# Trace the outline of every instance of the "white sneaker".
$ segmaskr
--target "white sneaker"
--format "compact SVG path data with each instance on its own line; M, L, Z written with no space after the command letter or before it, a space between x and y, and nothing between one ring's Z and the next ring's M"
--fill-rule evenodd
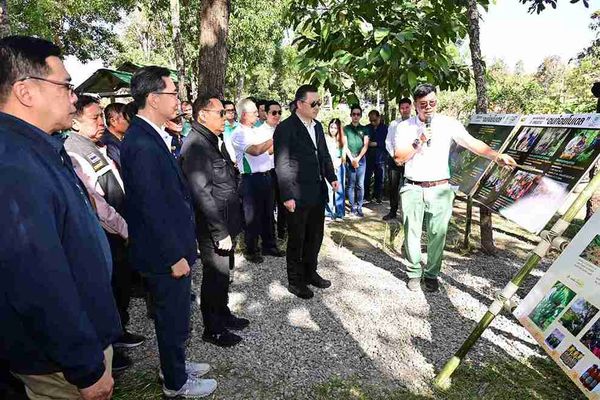
M193 378L190 376L182 387L178 391L168 389L163 385L162 391L167 398L174 398L178 397L187 398L202 398L210 395L217 389L217 382L213 379L203 379Z
M205 363L198 363L189 361L185 361L185 367L186 373L193 378L199 378L203 376L210 371L210 365ZM159 367L159 379L164 382L164 375L161 369Z

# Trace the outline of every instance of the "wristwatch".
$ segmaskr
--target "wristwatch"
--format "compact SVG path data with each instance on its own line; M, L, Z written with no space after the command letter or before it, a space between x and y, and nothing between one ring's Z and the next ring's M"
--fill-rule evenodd
M419 138L418 138L414 140L412 144L412 147L416 150L420 147L422 143Z

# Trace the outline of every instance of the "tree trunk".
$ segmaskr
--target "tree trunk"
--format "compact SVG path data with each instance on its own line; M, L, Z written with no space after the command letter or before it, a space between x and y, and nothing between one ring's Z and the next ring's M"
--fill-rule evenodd
M230 7L230 0L204 0L201 2L200 21L200 58L198 74L198 96L202 96L207 95L223 97L224 91L227 62L228 54L226 40L227 42Z
M468 25L471 57L477 97L476 113L487 113L488 103L487 89L485 77L485 64L481 55L479 22L480 16L476 0L467 0L468 14ZM493 238L492 215L491 211L484 206L480 206L480 223L481 243L482 249L485 253L492 254L496 251Z
M185 79L185 70L184 51L180 27L180 5L179 0L170 0L171 21L172 29L172 38L174 46L175 59L178 76L178 91L181 100L187 100L188 98Z
M0 38L2 37L9 36L10 34L10 28L8 16L7 1L8 0L0 0Z

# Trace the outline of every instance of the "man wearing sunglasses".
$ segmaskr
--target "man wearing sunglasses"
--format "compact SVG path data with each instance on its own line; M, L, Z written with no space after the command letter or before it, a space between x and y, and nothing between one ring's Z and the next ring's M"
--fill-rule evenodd
M328 191L325 180L329 181L334 190L339 189L337 179L326 143L322 125L316 120L321 104L317 88L312 85L301 85L295 95L296 112L277 126L274 135L275 167L279 185L281 200L288 211L287 220L288 226L287 259L288 288L289 292L303 299L310 299L315 295L308 285L320 288L327 288L331 286L331 282L321 277L317 272L318 255L323 239L325 211L325 205L328 200Z
M2 324L0 359L7 360L14 375L25 384L30 399L50 398L107 400L112 396L113 380L111 376L112 343L120 336L121 327L111 288L112 263L109 246L84 187L76 176L62 142L50 136L56 131L71 129L77 97L61 59L60 49L48 41L30 37L13 36L0 39L0 193L0 219L3 225L0 235L0 320Z
M192 199L185 179L171 151L172 138L163 128L168 121L176 117L180 106L175 85L168 69L155 66L147 66L136 71L131 80L131 94L139 108L138 113L133 119L124 139L121 151L122 176L125 188L125 217L128 223L132 266L144 276L154 309L154 322L160 357L160 377L163 381L163 393L170 398L178 397L193 398L210 394L216 389L216 380L199 378L210 370L208 365L186 361L186 343L190 330L191 267L197 258L196 229Z
M244 213L245 225L245 258L252 263L262 263L264 260L263 256L269 255L282 258L283 253L278 249L273 229L273 194L271 177L272 161L269 153L273 153L273 139L264 131L260 132L253 128L258 116L258 110L254 102L249 99L244 99L237 103L237 112L240 117L240 125L232 135L232 141L236 154L237 164L242 176L240 188ZM260 236L261 241L262 255L258 248L258 240Z
M440 272L448 225L451 217L454 193L448 183L450 175L448 163L450 147L453 141L478 155L495 161L502 166L516 166L515 160L505 154L499 154L483 142L472 137L458 120L436 113L437 101L436 88L429 84L420 84L415 90L413 96L417 115L398 124L395 134L395 162L405 164L405 184L400 191L405 238L404 247L409 264L407 271L409 279L408 288L413 291L420 290L421 282L427 292L435 292L439 290L438 276ZM423 270L421 266L421 236L424 217L427 222L427 264Z
M362 116L362 109L358 104L351 107L351 123L344 127L344 133L347 139L348 144L346 149L348 158L348 197L351 208L351 213L359 217L364 217L362 208L364 199L365 190L364 186L366 169L366 156L369 146L369 128L359 123Z

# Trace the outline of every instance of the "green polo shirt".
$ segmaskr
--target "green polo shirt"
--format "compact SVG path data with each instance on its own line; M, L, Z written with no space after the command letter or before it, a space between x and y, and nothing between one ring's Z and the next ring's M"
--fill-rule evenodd
M350 151L353 157L358 156L364 145L364 138L369 136L368 127L360 124L355 127L351 124L345 126L344 131L347 141L348 148Z

